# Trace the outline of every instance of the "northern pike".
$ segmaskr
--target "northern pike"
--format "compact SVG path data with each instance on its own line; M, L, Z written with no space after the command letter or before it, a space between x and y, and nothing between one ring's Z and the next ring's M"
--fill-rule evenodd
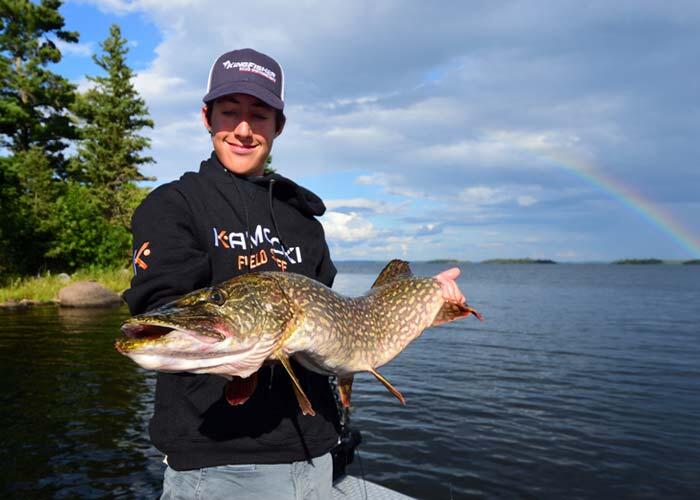
M481 315L465 303L446 302L443 298L440 284L435 278L415 277L406 261L393 260L382 271L368 292L358 297L347 297L310 278L290 272L262 272L245 274L211 287L195 291L150 312L132 317L122 325L123 336L115 342L116 349L144 368L165 372L189 372L199 374L217 374L230 379L225 392L230 404L243 404L252 394L257 382L256 372L266 362L280 362L290 376L296 397L304 414L313 415L314 411L297 378L289 361L292 356L303 366L320 374L337 376L342 405L349 406L354 373L368 371L405 405L405 398L376 370L393 359L427 328L471 315L481 320Z

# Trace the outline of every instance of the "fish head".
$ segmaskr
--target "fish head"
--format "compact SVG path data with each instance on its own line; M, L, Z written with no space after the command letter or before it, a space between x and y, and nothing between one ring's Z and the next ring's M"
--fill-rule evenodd
M121 328L123 336L114 343L117 350L145 368L168 372L214 373L246 377L256 371L268 356L277 349L294 314L287 297L275 278L264 273L251 273L233 279L215 286L195 291L145 314L135 316L125 321Z

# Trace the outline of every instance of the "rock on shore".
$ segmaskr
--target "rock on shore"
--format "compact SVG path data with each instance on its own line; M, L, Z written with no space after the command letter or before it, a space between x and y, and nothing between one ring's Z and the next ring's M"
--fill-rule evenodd
M61 307L109 307L121 305L122 300L118 294L98 283L93 281L78 281L60 289L58 296L58 302Z

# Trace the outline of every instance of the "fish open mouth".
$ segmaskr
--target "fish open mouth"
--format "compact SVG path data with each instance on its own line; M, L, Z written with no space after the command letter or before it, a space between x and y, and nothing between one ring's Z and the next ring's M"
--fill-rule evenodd
M143 341L151 341L159 339L168 335L174 332L178 332L192 337L203 343L213 344L224 340L225 336L221 333L212 328L191 330L165 321L157 323L129 321L122 325L121 330L124 336L123 339L125 344L139 344Z
M122 332L127 338L134 339L156 339L166 335L175 329L171 327L148 324L126 324L121 327Z

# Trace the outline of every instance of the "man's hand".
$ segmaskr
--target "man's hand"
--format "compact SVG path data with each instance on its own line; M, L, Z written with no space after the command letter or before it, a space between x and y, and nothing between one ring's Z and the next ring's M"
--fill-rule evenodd
M442 289L443 297L445 301L456 303L465 303L466 299L455 282L456 278L460 275L460 269L455 267L444 271L433 277L439 282Z

